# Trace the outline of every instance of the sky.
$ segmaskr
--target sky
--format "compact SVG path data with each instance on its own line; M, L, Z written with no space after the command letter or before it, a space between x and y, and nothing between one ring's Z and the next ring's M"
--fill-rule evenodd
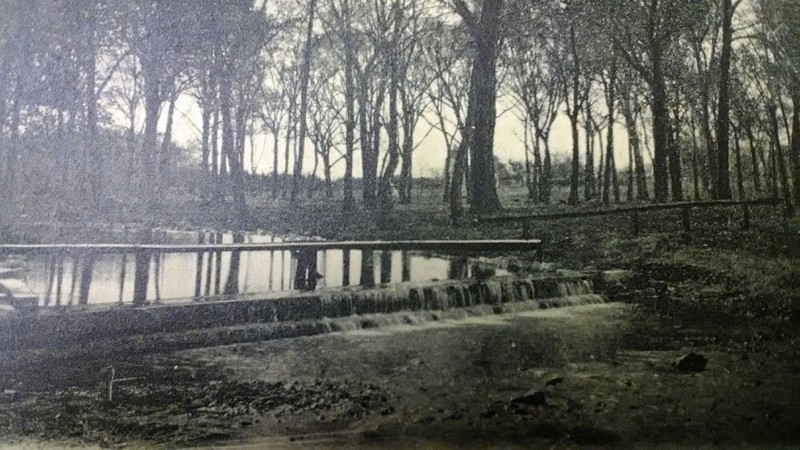
M415 142L421 141L413 156L413 177L437 177L442 175L446 148L441 132L437 130L431 130L425 120L420 120L415 133ZM507 99L499 98L497 111L502 112L496 123L494 152L496 157L503 163L510 161L524 161L524 125L509 108ZM174 119L173 138L177 143L190 148L194 147L199 154L200 127L200 112L194 102L187 96L183 96L178 102ZM245 168L248 172L253 171L250 162L252 153L256 173L271 173L273 159L272 146L273 136L260 133L253 139L255 146L247 144L245 154ZM570 159L572 144L570 123L563 111L556 120L551 133L550 146L554 158ZM616 124L614 131L616 167L621 170L628 166L627 132L623 126ZM310 174L314 163L313 148L308 140L305 146L304 173ZM585 138L581 127L579 146L581 150L581 164L584 165ZM356 153L354 163L354 173L357 177L361 175L360 153ZM334 178L342 177L344 167L342 160L333 170ZM162 113L160 128L163 132L166 120ZM282 135L279 147L282 153L285 143ZM281 152L279 171L283 170L283 156ZM599 152L596 145L595 160L599 159ZM322 177L322 167L318 171L318 175ZM606 137L604 129L603 141L605 146Z

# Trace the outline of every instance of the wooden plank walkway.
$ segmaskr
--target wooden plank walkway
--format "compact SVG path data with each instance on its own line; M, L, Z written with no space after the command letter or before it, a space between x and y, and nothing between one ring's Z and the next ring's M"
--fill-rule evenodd
M396 250L436 252L488 252L533 251L538 250L542 242L537 239L520 239L518 240L420 240L398 241L309 241L266 243L166 245L155 244L149 245L111 244L66 244L0 245L0 254L48 254L59 253L71 255L106 254L115 254L143 252L156 254L163 253L185 253L239 251L263 251L352 250L373 251Z

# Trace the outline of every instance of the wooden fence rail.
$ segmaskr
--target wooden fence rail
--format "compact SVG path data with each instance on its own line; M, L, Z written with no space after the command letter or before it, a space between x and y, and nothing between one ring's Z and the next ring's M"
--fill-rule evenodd
M312 290L316 289L317 252L328 250L343 250L347 255L350 250L359 250L363 252L400 250L405 251L439 252L455 254L489 252L534 251L541 257L541 241L536 239L522 240L425 240L403 241L312 241L292 242L178 245L79 244L0 245L0 256L15 255L44 255L62 258L66 256L86 259L93 262L98 255L111 254L130 254L134 256L134 279L133 302L136 306L146 305L150 265L154 257L164 254L183 253L198 253L198 266L195 273L196 283L202 276L201 266L202 260L201 255L205 253L273 251L290 251L297 263L295 271L295 289ZM82 273L79 295L80 302L85 302L88 295L91 273ZM91 263L84 266L84 270L91 271ZM345 267L344 276L348 276L349 267ZM199 289L194 292L199 298Z
M627 214L631 216L633 234L638 236L641 226L640 214L653 211L680 209L683 229L687 234L690 230L690 209L695 208L708 208L741 206L743 211L743 229L750 229L750 208L756 206L776 206L785 204L784 200L779 198L764 198L752 200L717 200L684 202L664 203L586 211L577 211L557 213L493 216L486 216L477 218L478 223L507 223L522 222L523 226L522 238L527 239L530 234L530 224L535 221L539 221L614 215L623 215Z

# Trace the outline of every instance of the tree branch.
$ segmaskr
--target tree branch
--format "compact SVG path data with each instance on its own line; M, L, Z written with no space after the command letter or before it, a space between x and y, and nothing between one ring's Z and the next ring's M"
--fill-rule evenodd
M473 33L477 33L480 31L479 22L477 18L473 12L469 8L463 0L452 0L452 6L457 14L461 17Z

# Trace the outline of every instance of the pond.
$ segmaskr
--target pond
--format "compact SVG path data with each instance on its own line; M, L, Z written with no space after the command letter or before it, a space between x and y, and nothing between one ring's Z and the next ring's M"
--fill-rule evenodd
M230 298L235 291L237 298L253 295L288 295L294 292L294 270L297 264L290 251L247 251L238 253L238 269L232 252L223 252L173 253L157 255L151 259L147 299L156 302L185 301L195 299L198 291L202 300ZM397 283L410 281L419 282L465 278L471 276L470 262L462 257L437 256L407 251L384 251L364 252L356 250L322 250L317 253L318 290L348 286ZM135 262L133 254L103 254L95 256L92 264L88 267L86 261L66 257L60 260L47 256L30 256L27 260L27 280L29 288L39 296L41 305L67 305L80 303L79 296L81 278L87 271L91 274L86 304L130 303L133 299ZM282 238L261 232L254 232L234 234L229 232L159 230L153 234L152 242L175 245L285 242ZM101 239L107 243L136 243L135 236L127 232L105 232Z

